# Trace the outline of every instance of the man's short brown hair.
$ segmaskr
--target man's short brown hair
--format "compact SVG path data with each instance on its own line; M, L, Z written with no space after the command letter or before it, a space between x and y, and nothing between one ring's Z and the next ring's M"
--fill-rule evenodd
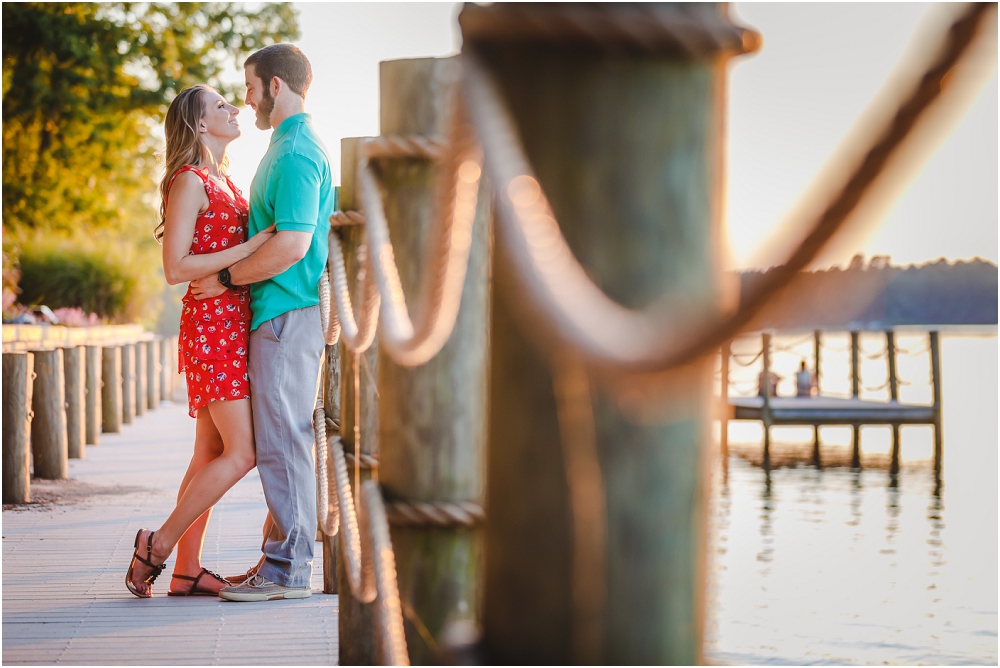
M273 77L278 77L287 84L292 91L304 98L311 83L312 77L311 65L306 57L299 48L293 45L284 43L269 45L250 55L244 63L244 67L254 65L255 73L261 80L266 90L269 90L269 85Z

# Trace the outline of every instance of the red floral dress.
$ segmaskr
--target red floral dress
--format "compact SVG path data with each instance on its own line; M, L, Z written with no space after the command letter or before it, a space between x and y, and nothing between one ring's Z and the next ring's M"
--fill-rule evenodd
M192 296L190 287L183 298L179 338L179 369L186 374L190 415L195 418L199 409L214 401L246 399L250 396L246 362L251 318L249 288L241 285L235 290L228 290L218 297L198 301ZM238 189L226 178L235 199L210 180L207 168L199 170L187 164L173 176L170 184L183 171L192 171L202 178L210 203L208 209L197 218L190 254L212 253L246 242L249 205Z

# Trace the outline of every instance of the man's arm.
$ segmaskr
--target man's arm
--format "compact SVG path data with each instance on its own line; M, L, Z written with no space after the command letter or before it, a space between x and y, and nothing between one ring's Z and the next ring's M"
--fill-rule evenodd
M312 233L306 232L283 230L276 233L251 256L230 266L230 282L239 287L266 280L282 273L304 257L308 251L312 240ZM227 289L219 283L217 274L212 274L191 283L192 295L197 299L213 298L220 295Z

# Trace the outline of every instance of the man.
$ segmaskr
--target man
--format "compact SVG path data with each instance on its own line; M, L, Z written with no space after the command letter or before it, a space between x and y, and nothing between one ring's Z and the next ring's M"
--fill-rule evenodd
M329 159L304 110L304 100L312 78L310 62L296 46L277 43L252 54L245 62L246 104L255 110L258 129L273 129L270 144L250 187L249 236L275 225L278 232L251 257L193 284L196 298L216 297L228 286L250 285L252 317L248 365L258 467L270 517L266 523L261 562L243 583L222 589L220 597L238 602L310 597L317 513L311 417L324 341L318 310L318 281L327 260L329 218L336 206Z

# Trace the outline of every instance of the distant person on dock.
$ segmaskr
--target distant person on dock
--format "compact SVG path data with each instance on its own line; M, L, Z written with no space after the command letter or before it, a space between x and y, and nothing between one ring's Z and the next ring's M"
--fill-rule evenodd
M781 377L773 371L761 371L758 377L758 396L764 396L766 384L766 378L768 378L770 382L770 391L769 396L777 396L777 389L779 381Z
M797 397L812 397L815 393L815 380L814 376L807 368L805 360L800 361L800 368L796 375L796 379Z
M175 546L178 552L168 596L215 595L229 582L201 566L202 546L213 505L255 465L254 436L247 363L251 318L249 288L232 286L208 300L198 301L193 283L183 298L179 342L179 369L186 376L190 415L197 419L194 453L180 487L176 507L156 532L142 529L135 535L135 551L126 574L126 587L137 597L151 597L152 585ZM276 236L272 227L247 240L248 203L227 175L226 149L241 133L237 119L239 110L208 86L196 85L181 91L169 106L165 120L165 173L160 185L161 215L155 234L162 242L163 271L168 284L194 281L253 256Z
M277 231L256 255L191 284L197 297L208 300L236 286L250 286L252 318L248 359L257 465L268 509L260 562L220 591L221 598L234 601L258 601L310 597L317 519L317 507L312 414L320 376L320 361L326 345L319 315L318 281L327 263L329 219L336 207L330 160L305 110L305 98L312 79L311 65L301 50L290 44L273 44L253 53L245 62L246 104L255 110L257 129L272 130L269 146L255 174L250 191L249 231L251 240L275 227Z

